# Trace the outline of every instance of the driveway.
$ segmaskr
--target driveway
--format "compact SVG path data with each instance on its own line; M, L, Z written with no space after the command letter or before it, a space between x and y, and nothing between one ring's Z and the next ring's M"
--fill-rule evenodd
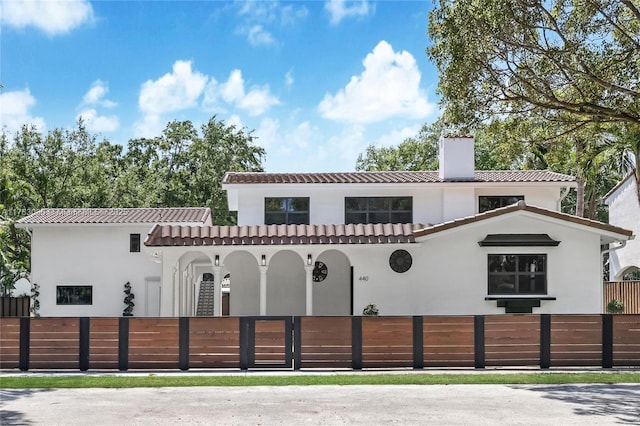
M202 424L225 425L376 425L383 424L414 425L423 424L446 425L579 425L640 424L640 384L609 385L587 384L583 385L458 385L326 386L238 387L183 387L169 388L17 390L0 389L1 425L165 425L174 424L197 425Z

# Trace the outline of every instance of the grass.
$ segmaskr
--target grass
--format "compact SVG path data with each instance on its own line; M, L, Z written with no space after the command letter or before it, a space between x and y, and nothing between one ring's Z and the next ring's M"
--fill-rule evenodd
M300 375L295 374L280 376L240 375L218 376L201 375L177 376L158 375L150 374L146 376L109 375L101 376L67 376L63 375L37 376L20 376L0 377L0 388L8 389L39 388L112 388L156 387L230 386L281 386L338 385L425 385L448 384L559 384L582 383L640 383L640 373L633 372L591 373L532 373L520 374L516 373L496 374L483 372L479 374L380 374Z

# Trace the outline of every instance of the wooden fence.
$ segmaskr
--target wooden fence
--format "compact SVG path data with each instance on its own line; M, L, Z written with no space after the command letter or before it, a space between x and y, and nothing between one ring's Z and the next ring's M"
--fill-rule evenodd
M372 317L273 317L141 318L2 318L0 326L0 369L60 369L99 370L221 368L247 369L254 368L393 368L458 367L481 368L488 366L537 366L541 368L575 366L623 367L640 365L640 315L538 315Z
M0 317L15 317L30 316L30 297L28 296L18 297L0 296Z
M604 303L604 312L606 312L606 306L610 301L615 299L621 301L624 305L624 309L623 313L628 314L640 314L640 281L619 281L615 282L604 282L604 295L603 299Z

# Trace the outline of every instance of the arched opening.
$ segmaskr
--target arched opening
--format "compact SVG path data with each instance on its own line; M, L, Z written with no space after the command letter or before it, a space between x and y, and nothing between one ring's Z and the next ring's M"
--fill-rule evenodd
M320 262L324 267L325 273L315 274L313 285L313 315L351 315L352 303L352 298L351 265L347 256L343 253L337 250L329 250L320 254L317 259L316 268L318 268Z
M224 267L222 284L223 294L227 293L228 309L229 315L236 316L248 315L255 316L260 314L260 286L259 288L260 276L257 261L253 255L245 251L234 251L224 258ZM223 299L223 309L226 302ZM225 292L225 285L227 288Z
M267 315L306 315L306 273L303 260L298 253L288 250L278 251L270 260L267 275Z
M625 268L620 271L616 277L616 281L640 281L640 268L634 266L630 266Z

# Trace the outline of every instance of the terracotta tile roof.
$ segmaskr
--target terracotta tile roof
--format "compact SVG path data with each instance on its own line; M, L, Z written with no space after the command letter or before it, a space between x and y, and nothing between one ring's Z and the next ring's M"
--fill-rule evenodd
M438 171L383 171L379 172L347 172L325 173L270 173L244 172L227 172L223 180L222 184L308 184L312 183L329 184L378 183L441 183L446 181L440 178ZM509 170L507 171L475 171L475 180L467 180L471 182L575 182L575 177L545 170Z
M51 208L42 209L17 221L16 224L75 224L148 223L210 223L210 208L188 207L190 208L81 208L77 209Z
M200 226L156 225L149 234L144 244L148 246L208 246L231 245L287 245L310 244L373 244L396 243L414 243L413 230L425 228L425 224L350 224L348 225L267 225L245 226Z
M471 216L450 221L430 226L424 229L414 232L414 237L421 237L465 225L517 211L525 211L534 213L557 219L566 221L630 237L633 233L632 231L597 221L543 208L528 205L523 201L519 201L518 203L508 206L485 212Z

